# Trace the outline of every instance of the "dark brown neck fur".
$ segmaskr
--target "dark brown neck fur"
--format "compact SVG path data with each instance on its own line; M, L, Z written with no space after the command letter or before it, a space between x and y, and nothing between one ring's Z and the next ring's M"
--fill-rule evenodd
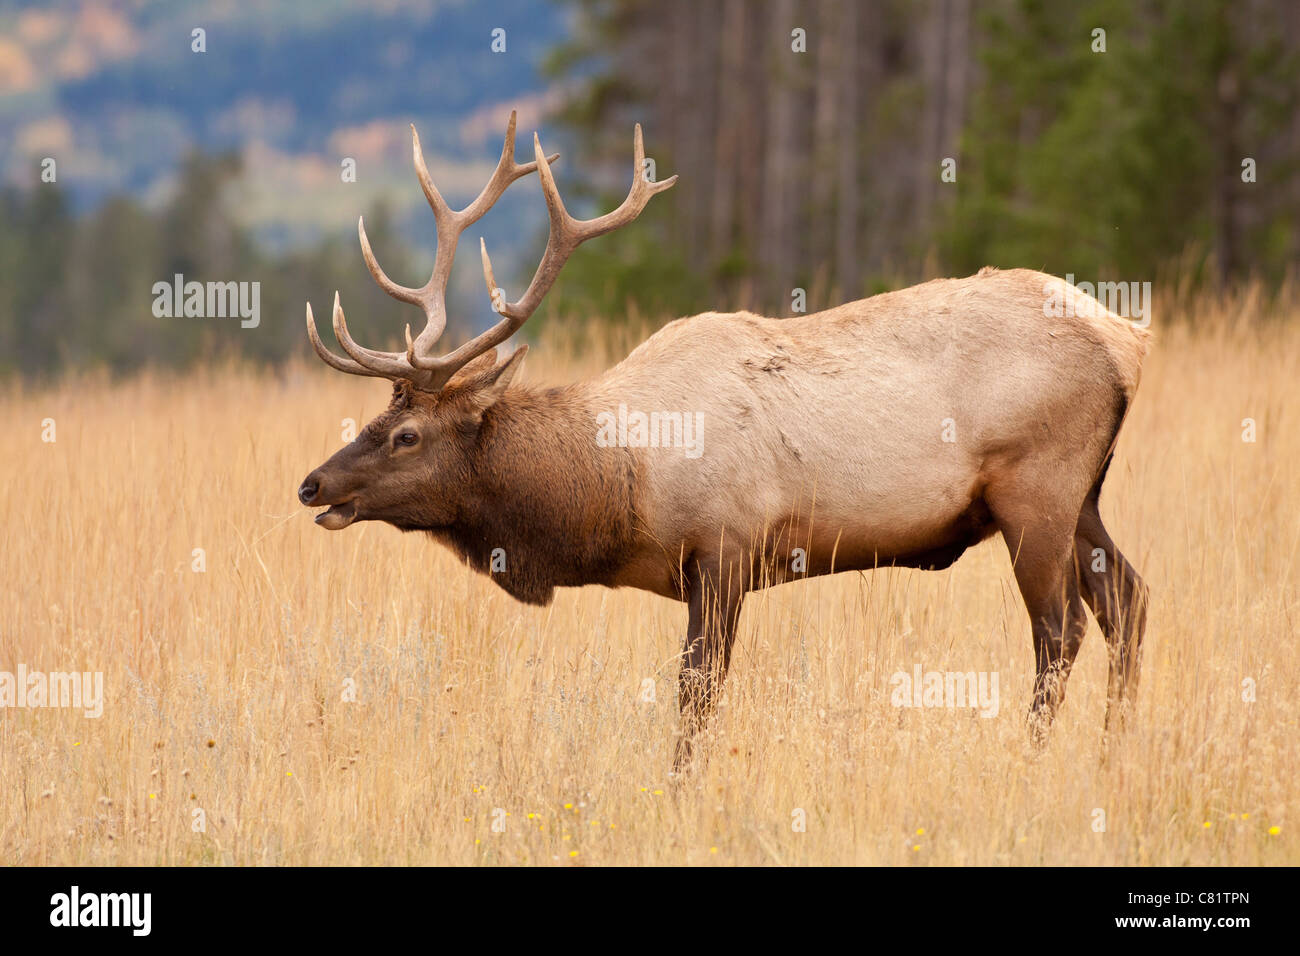
M429 531L520 601L543 605L551 602L554 587L611 583L632 549L637 478L635 461L628 449L597 447L595 415L587 407L579 385L541 390L513 387L485 414L470 460L469 497L454 525ZM492 570L494 549L504 551L505 570Z

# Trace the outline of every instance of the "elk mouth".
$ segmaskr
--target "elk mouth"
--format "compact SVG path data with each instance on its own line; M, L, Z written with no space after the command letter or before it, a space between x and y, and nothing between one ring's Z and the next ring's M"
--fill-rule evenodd
M354 498L345 502L333 505L315 517L315 523L326 529L335 531L344 529L354 521L357 515L357 508Z

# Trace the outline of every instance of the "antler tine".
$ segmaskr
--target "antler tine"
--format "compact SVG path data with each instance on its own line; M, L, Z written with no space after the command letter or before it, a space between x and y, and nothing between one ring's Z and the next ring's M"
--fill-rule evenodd
M445 216L451 214L450 208L437 189L433 182L424 159L418 133L414 124L410 124L412 139L412 156L417 178L428 202L435 215L435 219L439 220ZM513 126L513 111L511 125Z
M361 366L369 370L378 376L391 378L412 377L412 369L401 352L390 353L367 349L358 345L350 336L337 290L334 299L332 321L336 338L345 351Z
M527 321L552 285L571 253L584 241L609 232L634 220L644 209L650 198L675 184L677 176L653 184L645 178L643 137L640 124L635 124L633 183L623 203L610 213L590 220L577 220L568 214L542 150L539 137L534 134L534 151L550 220L550 233L543 258L523 296L515 303L507 303L496 283L485 242L481 237L480 244L485 279L494 307L503 317L496 325L447 355L435 358L424 357L417 349L408 349L408 358L415 366L432 372L435 381L443 383L467 362L509 338Z
M420 307L425 315L425 326L420 335L421 339L427 339L431 345L445 330L445 288L459 230L450 229L448 224L453 222L455 215L437 189L428 170L416 128L411 123L412 159L419 184L434 215L437 234L437 246L433 271L428 281L420 288L406 287L391 280L379 264L368 241L362 216L358 222L358 233L364 262L376 283L390 296L398 300ZM374 355L389 359L402 353L377 353L372 350L365 350Z
M515 156L516 113L512 110L501 156L491 178L478 197L454 216L461 224L462 230L477 221L499 198L508 186L518 179L544 166L549 173L549 165L559 159L559 153L552 154L548 157L538 154L533 161L523 164L516 163Z
M336 355L325 346L319 336L315 323L310 302L306 306L306 321L309 339L318 356L328 365L337 370L352 374L376 377L383 377L381 372L372 370L353 361Z
M418 306L423 306L424 302L422 297L423 289L415 289L403 286L390 279L379 264L373 252L364 229L364 216L358 219L358 233L364 262L375 281L387 294L396 299Z

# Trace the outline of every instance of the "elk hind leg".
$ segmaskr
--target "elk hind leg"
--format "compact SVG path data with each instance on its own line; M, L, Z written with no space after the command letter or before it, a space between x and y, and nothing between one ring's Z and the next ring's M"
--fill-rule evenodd
M1036 664L1034 690L1029 715L1032 734L1041 743L1065 695L1066 683L1087 627L1087 614L1073 566L1077 501L1062 508L1044 497L1041 487L1010 487L986 492L986 498L1011 556L1016 579L1030 619Z
M1086 500L1079 516L1075 541L1075 550L1080 590L1095 616L1107 642L1109 662L1108 697L1105 726L1107 732L1122 727L1137 686L1141 644L1145 629L1149 592L1147 586L1130 563L1115 545L1102 523L1098 508L1098 494L1094 491Z

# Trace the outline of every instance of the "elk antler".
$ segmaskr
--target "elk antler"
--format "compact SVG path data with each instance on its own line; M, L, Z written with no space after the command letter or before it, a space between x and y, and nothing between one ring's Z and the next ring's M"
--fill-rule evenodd
M652 184L645 176L641 125L634 127L634 181L625 201L616 210L591 220L576 220L567 213L548 165L559 156L545 157L536 133L534 137L535 161L520 166L514 162L515 115L512 111L502 156L494 175L478 198L459 213L451 210L434 187L424 163L416 133L412 127L414 162L419 180L437 221L438 245L433 275L420 290L398 286L383 273L372 253L360 222L359 231L364 259L375 281L392 297L423 307L428 324L414 341L406 325L406 353L381 352L360 347L350 338L336 292L333 316L335 335L351 360L331 353L320 341L308 303L307 316L309 338L320 357L331 367L355 374L411 379L420 389L439 390L463 365L512 336L534 312L572 252L584 241L609 232L636 219L652 196L673 186L678 176ZM499 323L445 356L432 356L430 350L445 328L445 290L460 233L484 214L512 182L535 169L539 170L550 221L550 232L543 258L523 297L509 304L496 284L484 240L480 241L485 280L495 308L503 317Z
M410 360L415 351L428 352L446 328L445 292L460 235L467 228L480 219L514 181L556 160L559 153L521 165L516 162L514 152L516 113L512 110L501 156L493 175L478 197L461 211L452 210L434 185L426 166L417 131L411 126L413 161L419 182L435 217L437 236L437 247L432 274L424 286L417 289L401 286L387 276L376 260L365 233L363 218L358 220L358 232L364 260L373 278L386 293L398 300L422 307L427 322L412 346L409 325L406 330L407 352L384 352L361 347L350 337L336 291L332 320L336 338L351 359L336 355L323 345L317 332L309 302L306 311L309 338L318 355L331 367L348 373L391 378L409 378L421 387L436 388L444 384Z

